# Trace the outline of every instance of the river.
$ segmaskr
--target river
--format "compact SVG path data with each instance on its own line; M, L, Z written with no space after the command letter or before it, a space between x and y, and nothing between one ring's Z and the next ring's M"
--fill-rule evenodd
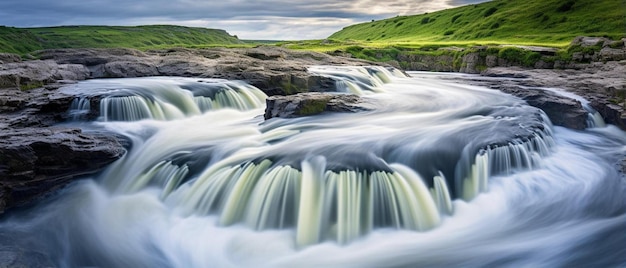
M33 207L11 213L0 222L0 231L22 247L44 253L58 266L137 267L469 267L499 266L516 267L605 267L626 266L626 181L616 166L626 152L626 133L613 126L597 122L582 132L553 126L543 112L512 96L486 88L458 83L451 74L412 73L412 78L387 68L316 66L309 71L335 78L340 92L360 95L371 109L356 113L328 113L298 118L264 120L265 96L260 90L239 81L166 77L89 80L66 88L80 95L70 112L75 121L67 123L91 131L111 131L127 138L130 145L128 153L100 174L75 183ZM100 97L100 119L91 122L82 120L91 107L85 98Z

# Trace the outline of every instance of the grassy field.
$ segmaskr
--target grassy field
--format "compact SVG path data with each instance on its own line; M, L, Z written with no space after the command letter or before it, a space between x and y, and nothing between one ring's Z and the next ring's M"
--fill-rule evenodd
M98 48L121 47L141 49L147 49L181 47L238 46L249 46L235 36L231 36L226 32L222 30L165 25L153 25L149 26L136 26L132 27L122 26L74 26L31 28L0 27L0 52L9 52L23 55L36 50L52 48Z
M349 26L329 37L329 39L342 41L351 40L374 47L393 44L418 47L428 44L454 45L481 44L516 44L564 47L576 36L604 36L616 39L626 36L626 0L494 0L480 4L460 7L431 13L409 16L400 16L383 20Z
M22 55L32 51L42 49L42 45L37 39L37 37L30 32L22 29L8 27L4 27L0 26L0 52L6 52L18 54Z

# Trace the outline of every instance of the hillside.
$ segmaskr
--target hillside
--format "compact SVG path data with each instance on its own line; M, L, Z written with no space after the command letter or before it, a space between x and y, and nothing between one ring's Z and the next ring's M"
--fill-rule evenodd
M243 43L235 36L231 36L223 30L165 25L144 26L69 26L34 28L24 28L0 27L0 52L8 52L20 54L25 54L39 49L56 48L104 48L121 47L143 49L170 47L199 47L220 44L220 45L239 44Z
M575 36L605 36L618 38L626 36L626 0L566 0L496 0L475 5L470 5L436 12L410 16L403 16L349 26L329 37L336 40L355 40L377 42L414 42L421 43L464 42L527 43L540 43L560 45L570 42Z

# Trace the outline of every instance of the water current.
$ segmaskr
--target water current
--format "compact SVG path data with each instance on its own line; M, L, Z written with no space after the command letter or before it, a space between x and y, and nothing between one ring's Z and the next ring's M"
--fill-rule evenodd
M358 94L374 108L356 113L327 113L299 118L264 120L265 96L260 90L239 81L167 77L91 80L64 89L78 95L70 110L71 123L88 131L113 131L130 140L128 153L100 174L75 183L38 205L6 215L0 224L1 233L10 233L18 245L48 254L58 266L139 267L465 267L482 266L535 267L609 267L626 265L626 182L617 165L626 151L626 134L591 113L589 128L581 132L553 126L543 112L514 97L489 89L439 78L452 74L412 73L411 78L396 70L376 67L342 67L316 66L309 71L337 79L338 94Z

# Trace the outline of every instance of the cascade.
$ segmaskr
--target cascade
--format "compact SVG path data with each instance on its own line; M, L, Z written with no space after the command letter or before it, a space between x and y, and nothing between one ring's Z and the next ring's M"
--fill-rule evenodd
M81 126L117 132L132 143L126 155L93 178L72 185L48 204L0 222L0 238L17 236L16 245L51 254L56 265L64 267L163 267L434 266L613 266L596 255L621 264L626 263L621 250L610 256L605 252L623 248L624 238L613 234L626 232L624 181L611 165L625 152L626 136L612 125L578 132L552 126L546 114L517 98L490 89L431 78L382 67L313 66L309 72L337 80L337 94L356 93L376 106L374 110L355 113L328 113L292 119L262 117L265 94L244 82L170 77L93 80L78 83L63 89L78 96L71 105L68 117L73 120L89 120L100 114L95 123L80 122Z
M173 120L198 115L207 111L224 108L230 108L240 110L249 110L264 106L266 96L262 91L241 81L232 81L217 79L168 78L160 77L151 77L149 78L135 78L123 81L116 79L90 80L80 84L82 88L92 88L91 95L76 98L69 110L70 118L76 120L85 119L79 115L88 113L91 109L89 105L89 98L99 98L99 111L102 121L136 121L145 119L166 120ZM128 81L133 81L132 86L123 85Z
M341 92L345 92L359 95L363 95L383 91L382 85L391 81L395 77L406 77L406 75L400 71L394 68L389 68L377 66L348 67L342 66L313 66L308 69L310 73L331 78L336 81L336 88Z
M91 111L91 107L90 100L87 98L83 97L79 97L74 99L70 105L70 107L68 113L70 119L75 121L88 119L87 118L87 114Z
M211 135L203 129L188 128L189 123L179 120L171 124L181 124L170 131L161 130L128 155L137 161L117 163L105 173L106 183L114 192L131 193L150 187L160 188L160 198L181 208L185 215L218 215L220 225L225 226L242 223L257 230L295 228L298 247L331 240L346 244L378 228L391 228L413 230L428 230L440 224L442 216L454 214L453 199L460 198L468 201L488 190L489 178L496 175L507 175L539 167L542 157L548 156L553 145L550 121L539 110L514 104L512 108L479 108L473 117L462 118L462 123L444 126L445 132L437 124L421 129L411 125L426 117L441 122L441 115L459 117L455 114L444 114L440 103L433 106L434 112L415 112L411 114L383 112L369 116L369 123L379 126L370 129L352 115L296 119L292 121L276 120L262 123L260 128L236 128L229 122L223 125L215 117L226 118L218 112L206 116L213 126ZM415 101L414 93L442 93L431 90L417 91L402 73L379 67L333 67L315 66L312 71L342 81L353 81L384 99L386 94L404 94L403 99ZM428 136L441 134L446 132L442 143L455 143L468 138L476 139L454 148L422 148L424 140L437 139ZM467 136L464 131L480 131L486 126L497 127L501 124L508 126L529 125L514 132L495 135L488 133ZM214 100L222 100L214 90L200 83L186 91L205 96L212 92ZM147 102L132 110L152 115L168 113ZM172 139L171 135L181 128L186 128L195 133ZM113 118L139 119L143 116L138 113ZM229 145L225 153L213 140ZM225 155L219 159L205 156L219 153ZM329 141L319 142L320 135L329 137ZM417 155L424 155L427 159L411 159ZM530 116L515 116L521 110ZM377 135L362 135L365 129ZM369 147L373 152L358 153ZM509 103L509 98L494 101ZM467 91L469 95L486 93ZM195 168L190 166L190 159L194 159ZM224 101L220 103L241 103L236 101ZM241 94L253 99L254 94ZM437 156L446 151L450 156ZM102 114L115 115L112 110ZM378 136L389 136L382 141ZM210 104L197 107L214 107Z

